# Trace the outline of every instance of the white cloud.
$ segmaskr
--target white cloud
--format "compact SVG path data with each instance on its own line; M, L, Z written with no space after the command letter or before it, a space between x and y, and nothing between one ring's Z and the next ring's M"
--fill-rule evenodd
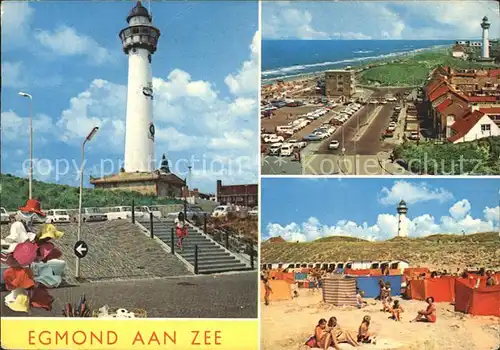
M409 1L396 3L390 2L374 2L370 1L358 2L293 2L286 5L264 1L262 14L263 22L263 34L265 39L325 39L329 38L340 39L421 39L478 39L481 35L480 21L484 15L489 16L491 23L490 33L500 33L500 28L498 20L500 15L498 5L492 1Z
M456 202L449 210L451 216L455 219L462 219L469 213L471 209L471 205L469 201L467 199L463 199L463 200Z
M358 223L347 220L342 220L331 226L322 224L317 218L311 217L305 223L299 224L293 222L284 226L276 223L268 223L267 228L266 238L281 236L288 241L311 241L322 237L335 236L348 236L371 240L380 240L389 239L397 235L398 215L386 214L379 214L375 224L370 226L366 222ZM499 229L498 208L488 208L484 210L486 221L480 218L473 218L470 214L470 206L461 201L454 204L450 210L456 216L443 216L438 220L428 213L408 220L409 237L416 237L439 233L450 234L472 233L492 231Z
M26 80L23 74L24 72L24 68L21 62L2 62L1 66L2 74L2 85L5 87L18 88L26 86Z
M484 214L487 221L492 222L499 222L500 220L500 206L497 206L492 208L486 207L484 210Z
M23 117L12 111L1 112L1 122L2 136L4 140L12 144L18 144L25 141L28 145L29 135L29 116ZM44 138L55 134L55 131L53 123L50 117L44 114L38 114L33 117L33 133L41 142Z
M250 48L251 54L249 60L245 61L237 74L230 74L225 78L225 82L232 94L236 95L249 94L254 94L259 83L259 68L260 48L261 38L260 33L258 30L254 36Z
M74 28L66 26L61 26L53 31L41 30L35 33L35 39L44 47L48 49L53 53L64 56L87 56L93 63L102 64L109 62L112 57L109 51L96 42L94 39L88 36L78 33Z
M394 205L398 203L403 199L407 204L411 204L428 201L438 201L442 203L452 199L453 197L452 193L443 188L431 188L428 184L424 183L417 184L408 182L403 180L396 181L390 189L384 187L379 194L379 202L384 205Z
M1 28L2 50L12 49L26 44L29 34L30 27L34 14L34 9L30 7L29 3L27 1L11 2L1 1Z
M311 13L308 11L302 11L295 8L289 8L283 9L281 8L279 12L272 16L267 20L263 22L263 31L266 39L302 39L306 40L321 39L329 39L329 35L324 32L315 30L313 27L313 19Z

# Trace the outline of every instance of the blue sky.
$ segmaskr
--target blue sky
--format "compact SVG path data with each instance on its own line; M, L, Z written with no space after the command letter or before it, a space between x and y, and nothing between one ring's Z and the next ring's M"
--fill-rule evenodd
M440 178L414 179L377 179L345 178L341 179L309 178L262 178L262 186L261 234L264 240L274 236L280 236L290 241L310 241L321 237L333 235L345 235L374 240L392 238L397 234L397 219L396 206L402 198L408 203L409 236L419 236L437 233L471 233L498 230L500 210L499 206L500 196L500 185L498 179L444 179Z
M20 90L34 95L34 140L35 178L52 182L78 184L76 168L80 162L80 144L93 126L100 126L100 131L86 149L86 174L98 175L119 170L119 160L123 160L128 60L122 51L118 32L127 25L126 18L136 1L116 2L2 2L2 172L24 175L23 165L29 154L28 122L29 110L28 100L17 95ZM162 31L157 51L153 56L154 116L156 128L156 155L158 159L165 152L174 171L183 178L187 176L187 164L193 162L192 185L206 192L215 190L216 179L222 179L226 184L257 182L258 156L257 138L258 120L256 116L258 85L258 65L260 46L258 39L258 2L194 2L152 2L153 24Z
M488 16L491 22L490 37L498 36L500 32L498 3L494 1L471 1L460 0L456 1L334 1L329 2L323 1L287 1L263 2L262 9L262 34L264 39L366 39L432 40L443 39L449 40L466 39L481 39L481 33L480 22L484 15Z

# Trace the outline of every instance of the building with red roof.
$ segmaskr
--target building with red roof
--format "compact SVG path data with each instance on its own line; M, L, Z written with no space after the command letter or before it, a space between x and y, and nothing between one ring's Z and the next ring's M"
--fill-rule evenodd
M488 116L481 112L476 110L467 114L467 115L458 120L447 120L447 138L449 142L456 143L468 142L477 140L483 138L496 136L500 136L500 127L493 122Z
M481 108L481 106L478 110L486 115L499 126L500 126L500 107L485 107Z

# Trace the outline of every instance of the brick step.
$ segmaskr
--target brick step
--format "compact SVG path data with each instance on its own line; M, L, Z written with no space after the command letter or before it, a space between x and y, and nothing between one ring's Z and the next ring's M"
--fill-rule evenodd
M240 263L235 257L228 255L223 255L221 256L199 256L198 259L199 263L216 262L238 263ZM181 254L182 257L187 260L194 263L194 256L186 256Z
M240 266L242 267L230 267L210 268L199 268L198 271L199 274L208 274L219 273L237 271L244 271L249 270L251 269L245 266Z

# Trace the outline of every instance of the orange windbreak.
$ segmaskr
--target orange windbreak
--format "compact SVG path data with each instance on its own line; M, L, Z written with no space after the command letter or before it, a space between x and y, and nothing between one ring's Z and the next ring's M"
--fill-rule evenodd
M492 286L481 286L478 288L474 288L472 284L475 284L474 279L457 279L455 285L455 293L456 297L455 304L455 310L473 315L481 315L488 316L488 315L500 317L500 285Z
M269 301L275 301L288 300L292 299L292 292L291 285L289 282L282 280L269 280L269 284L272 290L269 296ZM261 282L261 300L264 301L265 291L265 287L263 282Z

